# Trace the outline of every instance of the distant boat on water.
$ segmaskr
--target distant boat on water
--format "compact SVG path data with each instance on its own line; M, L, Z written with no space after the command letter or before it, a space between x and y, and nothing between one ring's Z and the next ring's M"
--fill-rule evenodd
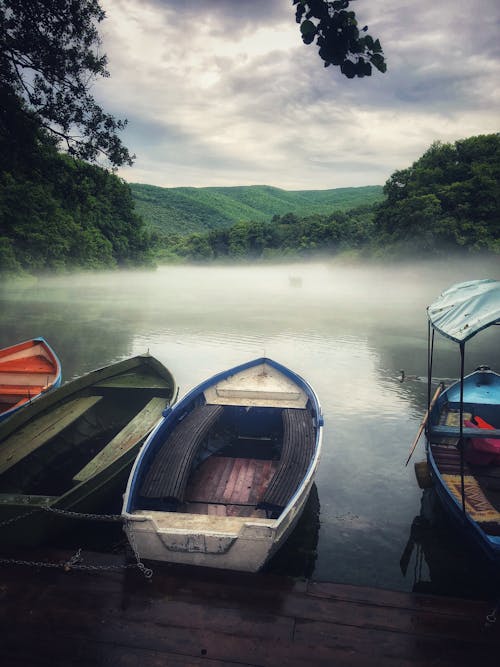
M0 422L10 417L22 408L61 384L61 364L56 354L44 338L39 337L4 348L0 350Z

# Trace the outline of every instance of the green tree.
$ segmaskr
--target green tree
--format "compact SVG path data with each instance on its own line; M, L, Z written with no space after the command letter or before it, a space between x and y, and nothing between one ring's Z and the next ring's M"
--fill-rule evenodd
M14 272L19 269L34 272L74 268L109 268L151 263L151 240L143 221L134 213L134 204L129 186L115 175L106 170L58 152L51 138L40 129L29 149L12 153L4 150L5 142L0 134L0 154L5 157L0 173L0 272Z
M376 221L377 241L379 245L395 244L400 247L434 253L460 247L470 251L485 250L498 252L500 243L500 133L472 137L449 144L436 142L409 168L395 172L386 183L384 189L387 199L377 207Z
M65 146L70 155L92 161L103 155L113 165L132 164L133 158L116 133L124 128L126 121L118 120L102 110L90 93L92 84L97 77L108 76L106 56L100 53L101 40L96 26L106 17L97 0L0 0L0 132L16 143L24 133L32 134L33 119Z

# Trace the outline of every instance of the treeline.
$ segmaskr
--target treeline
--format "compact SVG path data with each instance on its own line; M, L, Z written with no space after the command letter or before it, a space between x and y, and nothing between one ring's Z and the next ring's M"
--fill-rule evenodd
M462 250L469 253L484 251L500 254L500 133L481 135L458 141L453 144L434 143L410 168L394 172L384 187L385 201L377 206L375 219L377 248L384 252L419 253L443 254L451 250Z
M276 259L290 257L309 257L319 254L335 254L339 252L360 250L368 245L374 230L374 213L372 207L361 207L347 212L337 212L327 216L317 215L301 218L291 213L281 216L274 216L271 222L240 222L227 229L213 230L207 233L196 233L186 236L173 235L163 239L158 238L160 257L166 260L181 258L195 261Z
M285 257L309 257L318 253L331 255L347 251L366 257L397 258L447 255L451 253L473 254L480 252L500 254L500 133L477 136L450 144L434 143L424 155L409 168L395 172L384 186L385 199L382 203L327 215L298 216L293 214L275 215L271 222L240 222L229 228L182 236L173 234L165 237L156 234L159 256L165 260L183 259L198 261L245 259L249 260Z
M135 213L133 199L128 185L109 171L73 158L58 151L53 140L33 121L28 133L24 118L22 136L0 132L0 152L2 159L0 166L0 273L38 272L82 268L96 269L150 264L152 260L151 237L142 219Z
M384 185L385 200L380 203L328 214L316 213L304 216L294 213L276 214L267 222L260 220L239 222L231 226L187 234L167 232L147 224L136 212L130 186L110 172L59 152L54 141L34 121L29 132L8 135L0 133L0 153L3 159L0 165L0 273L35 272L87 268L96 269L143 265L164 261L213 261L256 260L333 255L344 252L364 257L446 256L451 252L473 253L484 252L500 254L500 134L481 135L449 144L435 143L409 168L395 172ZM244 196L263 197L261 188L243 192Z

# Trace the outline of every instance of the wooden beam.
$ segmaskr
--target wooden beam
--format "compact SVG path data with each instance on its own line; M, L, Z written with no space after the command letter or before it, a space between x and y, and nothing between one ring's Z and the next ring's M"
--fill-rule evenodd
M33 419L24 426L17 430L1 444L0 461L0 474L11 468L18 462L53 438L71 424L102 399L102 396L90 396L73 399L42 415Z
M73 477L74 482L84 482L96 474L116 461L124 454L132 448L150 432L156 423L161 417L163 409L166 407L166 398L154 397L147 404L102 450Z

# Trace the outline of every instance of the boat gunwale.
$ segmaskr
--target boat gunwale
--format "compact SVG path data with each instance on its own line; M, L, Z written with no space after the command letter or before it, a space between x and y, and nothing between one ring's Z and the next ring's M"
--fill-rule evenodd
M267 357L260 357L218 373L203 381L188 392L164 417L150 434L141 448L129 477L125 493L122 514L127 521L145 521L144 515L134 520L134 510L130 509L136 493L136 487L140 469L146 456L152 456L153 452L148 452L159 431L167 426L169 420L173 420L176 415L182 415L182 411L192 405L205 390L230 376L259 365L268 364L284 374L302 388L315 409L316 417L315 452L301 482L278 518L269 520L274 522L273 527L277 532L282 522L286 519L305 488L309 485L318 465L322 446L323 424L323 417L320 403L315 392L310 384L294 371ZM252 525L252 517L245 517L244 525ZM263 524L254 522L256 526Z
M170 405L174 402L178 389L172 373L160 362L154 357L148 354L141 354L121 360L93 370L68 381L52 391L45 393L12 416L7 420L0 422L0 443L13 432L38 415L60 401L65 399L74 394L101 381L133 369L145 364L150 365L172 386L172 395L169 401Z

